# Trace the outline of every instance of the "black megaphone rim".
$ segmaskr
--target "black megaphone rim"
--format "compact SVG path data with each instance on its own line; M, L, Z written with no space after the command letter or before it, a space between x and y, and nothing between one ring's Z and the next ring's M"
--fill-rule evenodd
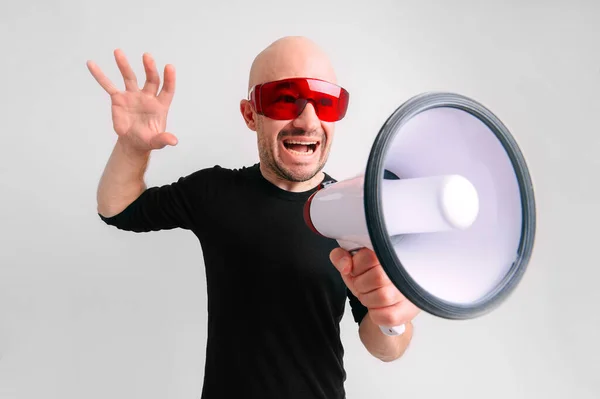
M520 149L513 136L504 124L489 110L478 102L460 94L445 92L428 92L413 97L398 107L382 126L372 146L366 168L364 187L364 203L367 226L373 247L383 268L392 282L408 300L427 313L446 319L470 319L486 314L498 306L511 294L522 279L531 257L534 244L536 225L536 214L534 192L531 178L526 162ZM512 164L519 186L522 205L522 219L521 236L517 255L507 274L492 291L479 301L466 305L447 302L427 292L407 273L397 256L385 226L382 208L381 191L381 182L385 173L384 162L386 153L400 127L419 113L438 107L451 107L465 111L479 119L494 133L506 152Z

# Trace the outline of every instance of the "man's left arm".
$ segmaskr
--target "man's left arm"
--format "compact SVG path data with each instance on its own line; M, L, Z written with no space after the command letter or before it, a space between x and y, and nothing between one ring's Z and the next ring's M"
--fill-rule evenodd
M419 312L418 308L407 300L393 284L381 266L375 254L371 249L363 248L353 256L341 248L335 248L330 255L331 261L341 274L344 281L349 290L368 311L360 323L359 334L362 343L371 354L382 361L389 362L400 358L405 352L413 336L413 328L412 321ZM397 326L405 324L405 330L403 334L396 336L388 336L382 332L379 326Z

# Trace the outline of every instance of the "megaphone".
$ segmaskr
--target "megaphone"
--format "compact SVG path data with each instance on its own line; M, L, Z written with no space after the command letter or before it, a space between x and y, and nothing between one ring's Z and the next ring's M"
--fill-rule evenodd
M533 249L536 224L535 198L529 171L521 150L508 129L493 113L477 101L456 93L430 92L414 96L398 107L382 126L373 143L364 173L349 179L322 186L306 201L304 209L305 223L316 233L336 240L342 248L352 252L365 247L374 251L390 280L408 300L425 312L446 319L467 319L482 316L500 305L517 287L528 265ZM379 326L386 335L401 335L405 328L401 326Z

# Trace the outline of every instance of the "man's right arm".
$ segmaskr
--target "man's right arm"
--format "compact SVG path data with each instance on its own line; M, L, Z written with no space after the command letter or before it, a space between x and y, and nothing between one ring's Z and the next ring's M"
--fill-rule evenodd
M119 90L93 61L88 61L87 65L90 72L103 89L110 95L113 127L118 138L101 177L97 190L97 212L103 221L122 230L138 232L146 232L177 228L194 229L205 222L210 209L207 205L216 201L213 181L220 168L209 168L180 178L175 182L159 186L147 187L144 180L151 152L169 146L177 145L178 139L166 130L167 115L175 92L175 70L171 64L164 67L164 84L159 91L160 77L153 58L147 52L142 56L146 79L144 86L139 88L136 76L123 52L115 49L114 56L125 83L125 91Z
M159 91L160 77L153 58L147 52L142 56L146 79L144 86L139 88L136 76L125 55L121 50L114 50L115 59L123 77L125 87L124 91L118 90L94 61L88 61L87 65L91 74L110 96L113 126L118 138L100 180L97 190L97 212L106 221L127 229L147 229L175 227L179 224L186 224L182 204L185 200L182 190L175 186L148 190L145 184L144 178L151 151L177 145L177 138L172 134L165 131L167 116L175 92L175 70L170 64L165 67L163 88ZM164 207L165 204L179 209L173 210Z
M97 191L97 210L100 215L107 218L117 215L125 209L141 195L147 189L144 178L150 155L150 151L140 151L135 149L130 146L122 139L118 139L114 147L100 180Z

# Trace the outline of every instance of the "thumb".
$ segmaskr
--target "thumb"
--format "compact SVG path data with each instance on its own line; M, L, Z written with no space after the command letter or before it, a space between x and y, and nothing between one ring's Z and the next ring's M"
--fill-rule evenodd
M349 252L339 247L332 250L330 254L330 259L332 263L340 273L344 276L348 276L352 270L352 257Z
M150 146L154 149L161 149L168 145L173 146L177 145L178 140L173 134L166 132L155 135L150 141Z
M351 254L347 251L342 248L336 248L330 252L330 259L334 266L340 273L343 281L347 287L352 293L354 296L358 297L358 294L355 289L353 280L354 280L351 274L353 267L353 259Z

